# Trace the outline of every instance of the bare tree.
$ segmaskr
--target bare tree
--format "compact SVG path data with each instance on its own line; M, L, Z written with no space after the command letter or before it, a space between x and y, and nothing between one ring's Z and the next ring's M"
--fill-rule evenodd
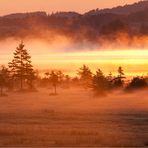
M59 82L59 78L57 73L55 71L51 71L49 78L50 83L51 83L54 88L54 94L57 94L57 86Z

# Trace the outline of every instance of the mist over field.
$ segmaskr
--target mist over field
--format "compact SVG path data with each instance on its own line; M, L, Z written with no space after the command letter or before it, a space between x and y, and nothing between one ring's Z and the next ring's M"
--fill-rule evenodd
M130 146L137 147L147 146L148 142L148 122L147 118L148 114L147 102L148 104L147 94L147 90L138 91L137 93L128 94L118 91L108 95L104 97L95 97L91 91L86 91L81 88L73 88L66 90L60 89L59 92L60 95L56 96L49 96L50 90L41 89L37 92L27 94L23 94L13 93L9 96L5 98L0 98L0 145L3 146L34 146L61 146L65 147L70 146L87 146L124 147Z
M148 147L148 1L141 1L133 4L115 7L108 9L95 9L81 14L72 11L68 12L64 12L60 11L49 14L43 11L9 14L4 16L0 16L0 147Z
M91 10L82 14L77 13L72 11L68 12L63 12L47 13L43 11L23 13L10 14L0 17L0 29L1 33L0 36L0 40L6 40L10 38L21 40L39 40L44 41L48 43L55 43L59 42L68 45L64 48L68 51L80 49L80 50L90 48L90 50L95 48L99 49L103 49L134 48L142 49L148 47L148 30L147 32L148 26L147 22L148 14L147 16L148 8L148 1L141 1L130 5L126 5L109 9L97 9Z

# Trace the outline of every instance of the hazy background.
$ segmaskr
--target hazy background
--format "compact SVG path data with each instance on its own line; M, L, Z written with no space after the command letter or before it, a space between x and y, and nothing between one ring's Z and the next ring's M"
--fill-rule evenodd
M90 10L91 9L100 8L104 8L113 7L119 5L132 4L130 3L138 2L138 0L117 0L102 0L104 1L98 0L79 0L81 1L73 0L13 0L13 3L12 0L0 0L0 15L8 14L9 13L24 12L41 11L45 11L49 13L59 11L76 11L82 13L83 13Z
M77 70L84 64L88 65L94 73L97 68L102 69L105 74L109 74L111 72L115 75L116 75L117 69L119 66L123 66L124 71L125 69L126 76L145 75L147 75L148 69L148 51L146 50L140 51L142 50L134 49L115 49L117 50L111 49L103 49L105 48L100 49L94 46L90 47L87 47L77 48L70 43L64 39L60 39L60 44L57 44L57 43L59 39L54 41L55 42L47 42L35 39L36 40L24 40L25 45L27 46L24 47L28 50L32 57L33 64L35 68L40 70L43 72L50 69L55 70L61 70L67 74L71 74L69 75L74 76L77 74ZM0 58L1 64L7 65L7 63L11 61L13 57L13 53L16 48L20 42L20 40L7 39L7 40L0 42Z

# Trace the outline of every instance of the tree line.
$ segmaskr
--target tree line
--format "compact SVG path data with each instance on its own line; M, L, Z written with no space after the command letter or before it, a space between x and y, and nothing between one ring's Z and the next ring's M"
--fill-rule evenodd
M46 40L46 39L50 38L52 42L51 36L56 37L58 32L58 36L63 36L71 40L74 44L79 43L86 45L87 42L98 45L98 47L104 47L106 42L114 47L120 46L127 47L148 47L147 42L141 39L148 36L148 26L147 21L148 15L148 9L144 9L138 12L129 14L129 15L125 14L103 13L96 13L95 15L85 14L83 15L67 12L64 16L57 13L49 15L43 12L30 13L20 14L14 14L3 17L0 18L0 39L3 40L9 38L19 38L23 39L27 38L30 39L30 37L34 39L39 38ZM72 17L65 17L70 16ZM125 40L126 37L126 42Z
M80 86L87 90L92 89L96 95L103 95L110 91L119 89L123 89L127 91L131 91L137 89L146 88L148 85L148 77L142 77L138 76L134 77L128 82L126 81L126 77L124 71L122 67L119 67L117 71L119 73L115 76L113 76L111 72L110 74L106 76L102 71L101 69L97 69L97 70L94 75L88 66L84 65L77 70L77 76L72 78L68 75L66 75L61 71L53 70L49 72L46 72L42 77L40 76L38 71L34 70L34 68L32 64L31 57L28 52L23 42L21 42L16 49L13 54L13 59L9 62L7 67L3 66L1 66L0 73L0 95L3 96L5 95L3 91L5 89L9 90L26 91L32 91L36 90L36 87L49 87L54 90L52 91L54 92L50 94L56 95L57 93L57 87L68 88L71 86Z

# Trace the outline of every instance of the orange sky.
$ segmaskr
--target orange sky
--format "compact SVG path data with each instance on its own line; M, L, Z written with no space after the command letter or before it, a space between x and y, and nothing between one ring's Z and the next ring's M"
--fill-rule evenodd
M91 69L93 73L94 72L99 68L106 74L110 72L112 72L115 76L119 66L123 67L127 76L147 75L148 71L148 49L143 50L139 49L123 49L113 50L105 49L107 50L101 49L103 50L96 49L92 51L90 50L71 51L71 50L67 51L67 52L61 49L65 45L53 45L37 41L27 41L25 42L26 48L32 57L32 61L35 69L38 69L45 72L44 70L49 71L49 69L57 70L61 70L66 74L70 74L68 75L75 76L76 74L78 69L84 64L88 65ZM6 49L4 50L0 50L0 64L2 64L7 65L8 61L9 63L13 57L13 53L18 43L17 41L13 41L9 40L4 42L0 42L0 49ZM52 50L54 47L54 51Z
M48 69L62 69L69 74L74 75L77 69L85 63L90 66L93 72L98 68L102 69L107 75L110 72L115 72L118 66L123 66L128 76L129 75L146 75L148 71L148 50L143 50L141 53L141 49L137 50L133 49L132 51L128 50L109 51L105 50L99 51L96 49L97 52L91 52L91 49L89 52L75 53L72 52L68 53L66 51L62 51L63 47L67 47L67 42L65 41L64 43L60 42L57 46L57 42L55 45L49 47L48 45L41 43L42 44L36 43L27 43L27 48L31 54L33 62L35 68ZM139 1L137 0L78 0L22 0L0 0L0 16L5 14L21 12L40 11L52 12L53 11L77 11L81 13L85 12L92 9L99 8L113 7L113 6L129 4ZM13 51L17 45L16 41L9 41L4 43L0 41L0 49L6 49L4 50L0 50L0 60L2 64L7 64L13 55ZM51 52L53 48L55 53Z
M46 11L50 13L50 12L61 11L77 11L81 13L85 12L92 9L99 8L113 7L119 5L132 4L130 3L138 2L138 0L0 0L0 15L2 15L12 13L21 12L40 11Z

